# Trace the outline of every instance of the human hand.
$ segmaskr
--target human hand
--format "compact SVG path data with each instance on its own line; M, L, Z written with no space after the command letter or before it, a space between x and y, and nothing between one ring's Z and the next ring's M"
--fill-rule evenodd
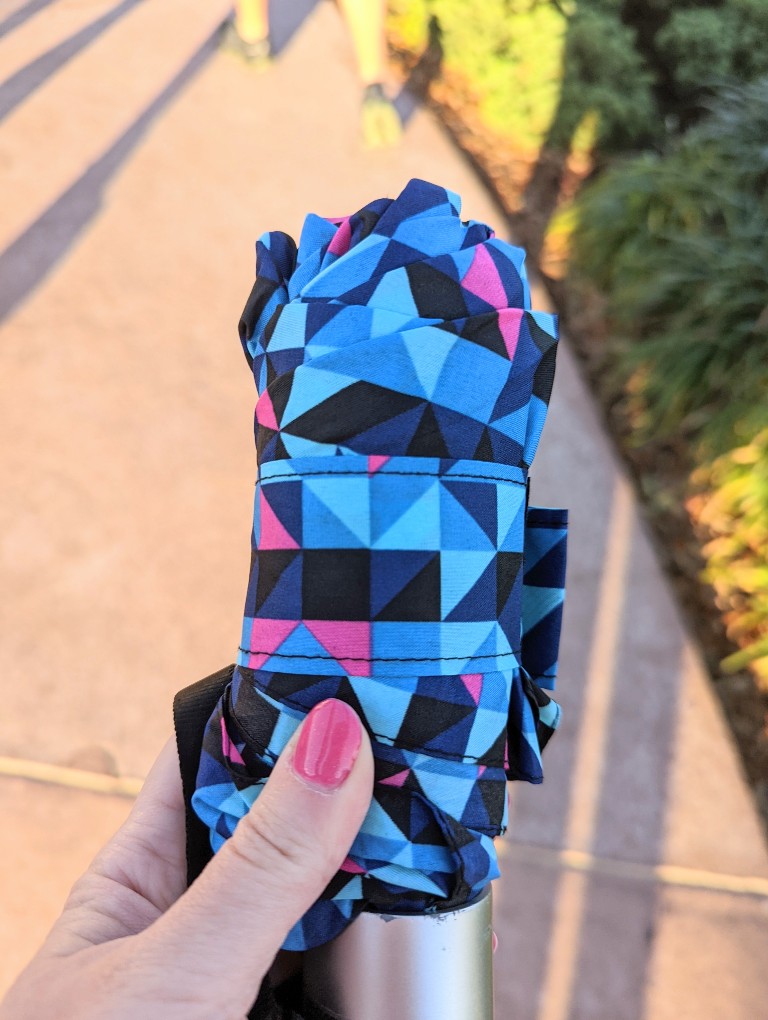
M315 707L287 745L263 791L234 833L186 892L185 813L175 742L169 740L152 768L128 818L73 887L61 915L41 948L0 1005L0 1020L134 1020L138 1016L152 1016L153 1020L243 1020L288 931L321 893L345 857L369 807L373 782L373 761L368 737L353 709L331 699Z

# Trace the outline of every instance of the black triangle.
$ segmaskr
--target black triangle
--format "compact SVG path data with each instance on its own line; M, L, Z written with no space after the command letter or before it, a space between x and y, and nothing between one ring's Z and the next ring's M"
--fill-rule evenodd
M494 455L488 428L486 426L483 430L480 440L473 456L473 459L492 462L494 459Z
M269 394L275 414L277 423L280 424L291 392L295 368L280 375L271 386Z
M289 459L290 455L287 450L280 435L278 434L273 447L272 456L272 460L285 459Z
M348 678L346 676L339 678L338 688L333 698L343 701L355 710L355 711L361 719L365 719L365 713L356 693Z
M496 556L497 580L497 605L496 613L499 618L505 606L522 565L523 559L522 553L514 552L498 552Z
M257 456L259 461L261 461L264 453L271 440L277 433L266 425L259 424L257 429L256 440Z
M436 622L440 621L440 596L441 578L439 553L435 553L434 557L426 564L374 618L375 621L409 621Z
M271 593L283 572L302 550L259 550L258 555L258 577L257 582L256 605L257 610L262 606Z
M506 798L506 787L504 783L480 779L478 785L484 806L492 825L500 825L504 809L504 802Z
M344 388L310 409L283 427L283 431L320 442L337 443L358 435L362 432L407 410L423 404L423 399L404 394L366 381L358 381Z
M397 736L398 747L422 747L447 730L461 722L476 711L475 706L454 704L416 694L412 697Z
M470 317L460 332L463 337L501 356L506 360L510 360L499 325L498 313L494 312Z
M448 458L450 454L441 431L431 403L427 403L423 414L406 451L409 456Z
M461 284L436 268L424 262L418 262L405 267L413 299L420 316L442 320L466 317L468 312Z

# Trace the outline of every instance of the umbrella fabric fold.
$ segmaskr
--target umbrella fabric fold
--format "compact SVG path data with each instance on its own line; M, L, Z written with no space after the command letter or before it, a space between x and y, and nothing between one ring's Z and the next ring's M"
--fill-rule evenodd
M192 804L218 850L258 796L279 754L307 712L325 698L340 698L356 708L371 735L377 772L372 805L347 859L322 896L289 933L284 948L298 950L320 945L337 935L363 908L421 911L464 904L499 874L493 839L507 828L506 778L542 782L541 751L559 724L561 710L553 698L564 590L567 510L528 506L528 473L544 424L554 377L557 333L555 316L531 310L522 250L502 241L482 222L461 220L459 195L427 182L412 179L396 199L378 199L343 219L307 215L298 245L284 232L267 232L257 243L256 281L240 322L240 337L257 385L255 432L258 460L249 582L235 674L207 725Z

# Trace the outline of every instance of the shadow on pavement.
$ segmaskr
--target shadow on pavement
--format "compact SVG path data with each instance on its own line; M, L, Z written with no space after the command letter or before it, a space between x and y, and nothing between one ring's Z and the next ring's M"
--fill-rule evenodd
M0 85L0 122L9 115L16 106L23 101L68 62L75 57L113 24L143 0L123 0L112 9L29 63Z
M119 139L97 160L13 242L0 255L0 324L4 321L61 260L78 236L102 208L104 190L129 157L151 125L202 70L218 49L218 30L210 36L166 87L162 90Z

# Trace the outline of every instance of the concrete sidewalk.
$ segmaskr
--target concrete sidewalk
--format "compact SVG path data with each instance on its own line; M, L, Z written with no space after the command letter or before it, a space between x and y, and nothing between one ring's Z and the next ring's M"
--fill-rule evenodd
M306 211L340 216L381 195L394 195L415 175L460 192L465 216L501 224L504 217L431 115L415 107L399 150L365 153L358 140L359 91L349 37L334 5L316 4L264 76L215 50L210 37L228 8L223 2L55 0L43 5L0 0L0 204L0 377L4 379L0 569L3 577L1 670L12 709L0 716L0 756L52 765L48 784L1 774L0 995L56 917L69 885L130 808L130 797L60 786L57 765L142 777L171 730L170 705L175 690L233 660L247 579L254 456L251 418L255 392L237 340L236 323L252 282L254 238L268 228L297 234ZM563 707L563 725L545 753L545 785L513 784L511 822L495 892L497 1016L519 1020L752 1020L765 1015L768 990L768 851L727 729L659 567L627 482L564 340L547 427L532 473L533 502L571 507L568 585L558 698Z

